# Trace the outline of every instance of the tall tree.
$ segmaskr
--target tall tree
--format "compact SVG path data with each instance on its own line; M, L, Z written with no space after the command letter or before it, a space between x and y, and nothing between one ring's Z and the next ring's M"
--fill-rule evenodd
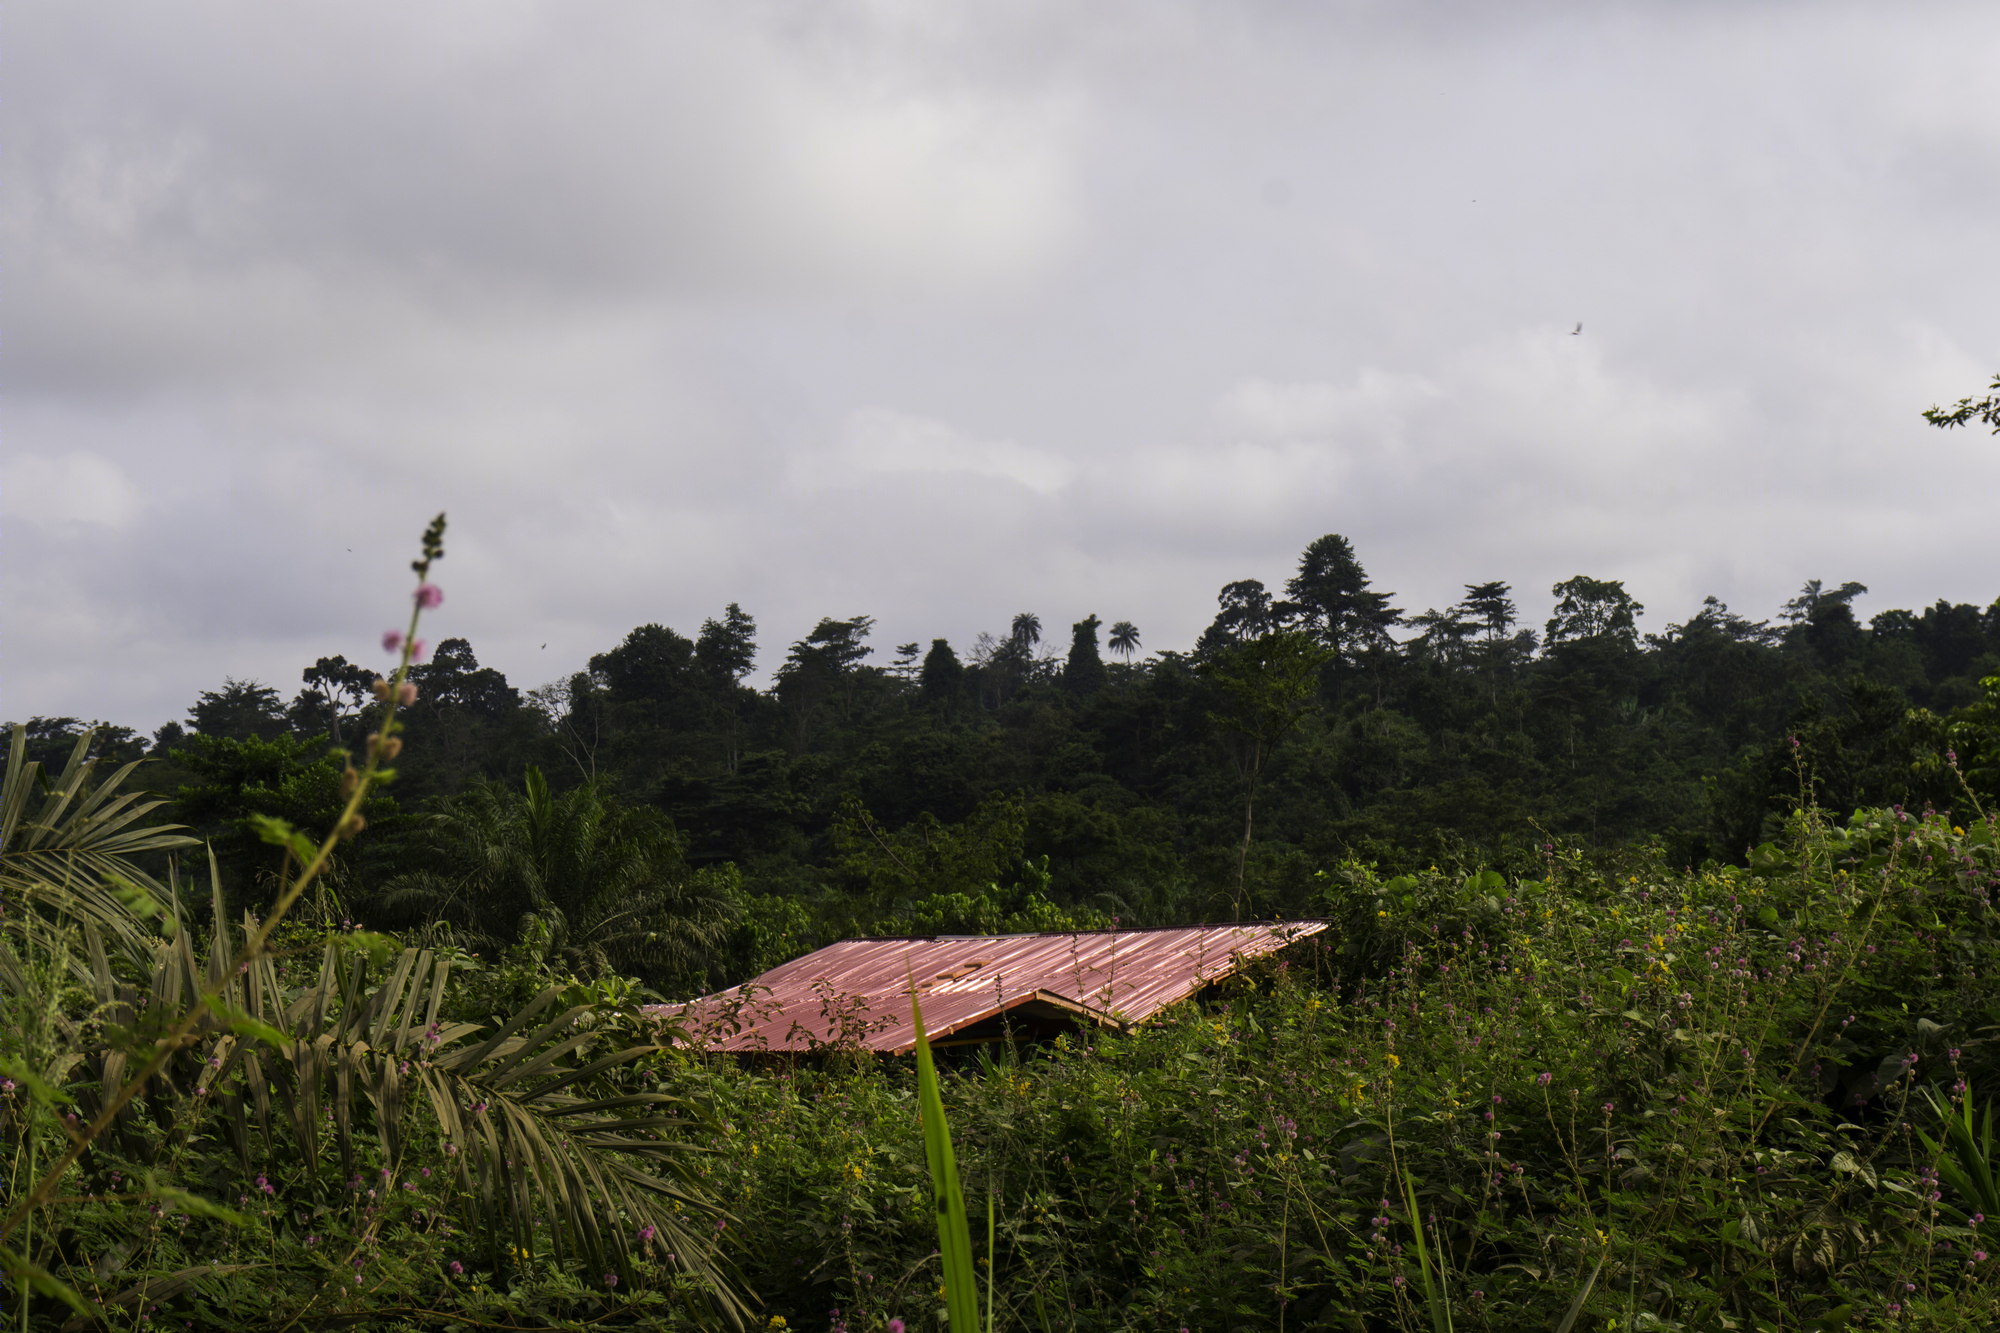
M1456 607L1445 611L1433 609L1407 619L1408 623L1420 630L1416 644L1421 651L1446 666L1457 666L1463 663L1468 653L1468 642L1480 628L1479 622L1460 616Z
M1804 584L1799 595L1787 602L1780 611L1780 618L1792 624L1810 623L1820 611L1849 605L1857 597L1867 593L1867 587L1857 582L1845 582L1836 589L1828 590L1820 579L1810 579Z
M776 678L775 693L792 717L795 749L803 749L814 731L818 714L830 702L837 702L843 719L851 719L858 672L870 650L865 643L874 622L871 616L858 616L843 620L823 618L809 635L793 644Z
M1272 752L1299 724L1316 699L1320 671L1332 653L1313 634L1297 630L1279 630L1220 649L1204 661L1200 670L1218 693L1222 706L1210 717L1239 742L1232 755L1243 787L1243 831L1233 909L1234 919L1241 919L1256 797L1260 780Z
M937 707L948 707L955 704L962 698L964 683L964 668L946 640L940 637L933 640L923 662L919 684L919 696L926 705Z
M589 670L603 679L614 704L649 704L657 708L673 701L689 685L696 645L663 624L651 623L634 628L618 647L589 659Z
M1355 662L1369 647L1380 645L1402 615L1389 604L1394 594L1375 591L1349 540L1337 534L1327 534L1313 541L1302 554L1296 574L1286 584L1285 593L1298 610L1302 626L1317 635L1323 644L1348 663Z
M1195 653L1200 658L1220 652L1231 645L1268 634L1289 622L1297 608L1292 604L1276 602L1261 580L1245 579L1226 584L1217 594L1218 614L1196 642Z
M1122 658L1128 660L1140 646L1140 633L1132 621L1121 620L1112 625L1107 647Z
M1558 644L1604 637L1630 646L1636 643L1636 618L1645 609L1624 590L1622 581L1602 581L1580 575L1552 586L1552 592L1559 600L1546 627L1545 642L1552 647Z
M733 602L727 605L723 619L719 621L712 618L704 620L694 647L695 665L711 684L729 687L737 685L753 670L756 656L755 620Z
M1486 641L1490 643L1504 639L1517 618L1515 603L1510 599L1511 586L1502 580L1475 585L1465 585L1466 593L1458 608L1470 619L1478 623L1484 631Z
M1097 632L1101 622L1094 613L1073 625L1072 642L1064 671L1064 684L1078 698L1086 698L1101 688L1105 677L1105 669L1099 652Z
M754 696L740 684L755 666L755 621L734 602L727 605L723 620L705 619L696 642L694 653L696 672L702 683L704 696L700 705L721 744L723 767L733 774L741 761L745 711L755 702Z
M344 745L343 725L352 723L372 698L372 686L379 673L348 662L344 656L320 657L301 674L307 689L302 691L290 709L290 719L295 730L303 734L326 730L336 745Z
M202 691L189 713L189 726L200 734L237 740L274 738L289 732L285 711L275 690L258 682L227 678L221 691Z
M1041 624L1039 616L1031 612L1021 612L1014 617L1011 624L1011 638L1025 654L1032 655L1032 651L1041 641Z

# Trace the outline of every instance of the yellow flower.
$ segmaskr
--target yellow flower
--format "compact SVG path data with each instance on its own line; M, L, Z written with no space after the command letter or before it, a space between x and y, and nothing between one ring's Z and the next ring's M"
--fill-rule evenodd
M1392 1052L1385 1054L1385 1060L1393 1067L1400 1068L1400 1060L1398 1056Z
M788 1327L787 1322L783 1316L779 1315L772 1315L768 1322L767 1327L771 1329L784 1329Z

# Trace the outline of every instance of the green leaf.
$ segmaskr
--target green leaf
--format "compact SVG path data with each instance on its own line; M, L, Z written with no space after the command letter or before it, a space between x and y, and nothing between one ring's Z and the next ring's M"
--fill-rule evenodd
M248 821L265 843L285 848L303 864L311 861L318 851L308 837L283 819L261 813L249 815Z
M358 930L342 934L341 941L348 948L367 953L372 965L380 966L403 951L403 943L394 936L373 931Z
M1601 1250L1599 1259L1585 1283L1574 1298L1565 1315L1556 1328L1555 1333L1569 1333L1574 1326L1600 1273L1608 1256L1608 1245Z
M116 900L136 918L146 920L165 917L165 909L145 888L122 876L115 874L105 874L103 882Z
M211 994L205 997L208 1008L236 1035L253 1038L270 1046L282 1049L288 1045L290 1039L280 1030L229 1004L218 995Z
M1444 1288L1444 1273L1441 1262L1434 1279L1425 1238L1424 1225L1408 1170L1405 1166L1400 1174L1414 1235L1420 1273L1433 1333L1452 1333L1453 1326L1449 1308L1448 1295Z
M71 1103L72 1099L60 1089L51 1085L38 1075L19 1057L0 1058L0 1073L25 1088L34 1099L46 1106Z
M95 1313L79 1294L38 1265L6 1248L0 1246L0 1264L8 1277L23 1282L33 1291L63 1302L83 1317L91 1317Z
M937 1216L949 1319L952 1330L979 1330L979 1320L975 1270L972 1257L968 1219L958 1179L948 1124L944 1116L939 1085L912 979L911 998L916 1040L920 1115Z
M232 1225L247 1226L250 1222L249 1216L174 1186L160 1182L149 1174L145 1180L145 1192L163 1204L190 1216L204 1217L222 1221Z

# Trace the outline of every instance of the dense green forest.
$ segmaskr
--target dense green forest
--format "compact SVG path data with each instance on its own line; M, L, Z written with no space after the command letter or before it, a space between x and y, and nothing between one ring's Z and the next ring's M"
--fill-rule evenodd
M1984 706L1980 679L2000 673L2000 602L1854 614L1863 584L1809 582L1770 618L1751 620L1711 598L1685 620L1642 634L1642 608L1619 582L1578 576L1554 587L1554 614L1540 627L1521 625L1508 583L1472 583L1457 605L1410 614L1374 587L1351 543L1331 534L1310 543L1279 586L1247 578L1220 589L1214 621L1191 647L1145 652L1136 626L1089 617L1062 634L1029 612L967 646L936 640L873 650L870 616L829 617L786 649L767 690L745 684L764 656L753 617L733 603L688 636L660 624L640 625L563 682L524 692L453 638L410 672L417 689L398 778L370 811L373 832L336 867L332 882L346 918L386 929L430 927L485 946L518 942L521 915L543 900L554 948L622 966L673 992L729 982L842 933L997 928L1007 921L1148 923L1319 914L1324 871L1349 861L1391 872L1431 866L1518 868L1555 842L1599 850L1645 843L1675 866L1741 862L1802 802L1838 811L1885 805L1954 807L1962 796L1942 759L1952 721ZM245 818L263 812L323 834L339 801L336 766L322 756L368 730L373 669L330 656L309 665L292 700L260 683L227 680L150 738L98 723L96 746L107 758L151 757L139 781L174 797L161 812L214 842L232 900L254 906L271 869ZM471 909L450 887L533 798L599 812L641 841L674 945L636 952L591 930L589 872ZM59 767L83 723L39 716L28 723L29 757Z

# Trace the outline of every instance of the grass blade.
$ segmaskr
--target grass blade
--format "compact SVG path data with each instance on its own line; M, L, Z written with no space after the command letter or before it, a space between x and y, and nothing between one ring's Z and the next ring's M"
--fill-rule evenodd
M1599 1260L1556 1329L1554 1333L1570 1333L1585 1305L1608 1255L1608 1247L1601 1251Z
M916 1038L919 1104L926 1155L933 1187L950 1325L955 1332L980 1328L975 1274L970 1243L969 1225L942 1103L939 1085L913 982L911 996Z
M1402 1181L1414 1234L1421 1276L1433 1333L1452 1333L1452 1323L1448 1304L1442 1289L1443 1273L1441 1264L1434 1279L1424 1233L1424 1227L1409 1174L1406 1167L1402 1173Z

